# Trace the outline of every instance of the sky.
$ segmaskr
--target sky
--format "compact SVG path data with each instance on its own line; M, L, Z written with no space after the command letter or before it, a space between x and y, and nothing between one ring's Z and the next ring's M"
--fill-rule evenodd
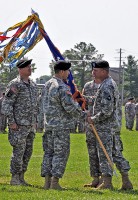
M81 42L90 43L95 47L99 54L104 54L104 59L108 61L111 67L119 67L119 49L122 49L122 61L126 61L127 56L131 55L135 56L136 61L138 58L138 0L19 0L7 0L3 7L1 8L0 17L0 31L4 31L8 28L20 22L25 20L31 13L31 8L37 12L44 26L45 30L54 44L60 51L62 53L66 50L70 50L75 45ZM28 53L25 55L29 58L34 60L32 61L36 64L37 70L32 75L32 79L34 80L39 77L45 75L50 75L49 64L53 58L51 53L44 39L43 39Z

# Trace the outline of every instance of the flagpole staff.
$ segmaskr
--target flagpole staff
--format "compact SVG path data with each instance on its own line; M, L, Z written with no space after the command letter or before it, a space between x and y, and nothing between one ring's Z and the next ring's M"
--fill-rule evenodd
M114 174L117 176L116 172L114 168L114 164L111 160L102 142L93 124L91 124L93 123L89 124L93 131L93 132L95 135L104 153L112 169Z

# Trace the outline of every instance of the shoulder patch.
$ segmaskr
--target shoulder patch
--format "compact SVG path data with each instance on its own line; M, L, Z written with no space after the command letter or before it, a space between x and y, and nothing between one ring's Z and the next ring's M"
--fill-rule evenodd
M11 97L13 94L17 94L17 89L13 86L7 91L6 95L7 97Z

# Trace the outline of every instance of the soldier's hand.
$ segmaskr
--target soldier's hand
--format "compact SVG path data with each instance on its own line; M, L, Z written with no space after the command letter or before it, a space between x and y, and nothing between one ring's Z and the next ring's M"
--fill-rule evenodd
M11 125L10 123L9 128L14 130L18 130L18 127L16 123L12 124Z

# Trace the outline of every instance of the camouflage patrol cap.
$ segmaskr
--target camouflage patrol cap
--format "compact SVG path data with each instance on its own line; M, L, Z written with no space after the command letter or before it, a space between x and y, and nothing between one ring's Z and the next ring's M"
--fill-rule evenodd
M18 68L24 68L31 64L32 60L33 59L27 60L29 59L21 59L23 60L19 60L16 65Z
M98 68L109 69L110 67L108 62L104 60L102 60L100 61L92 62L91 64L92 66L92 70L94 68Z
M63 70L64 70L64 71L69 69L71 67L71 63L67 61L63 60L60 60L56 62L54 66L55 71L56 69Z

